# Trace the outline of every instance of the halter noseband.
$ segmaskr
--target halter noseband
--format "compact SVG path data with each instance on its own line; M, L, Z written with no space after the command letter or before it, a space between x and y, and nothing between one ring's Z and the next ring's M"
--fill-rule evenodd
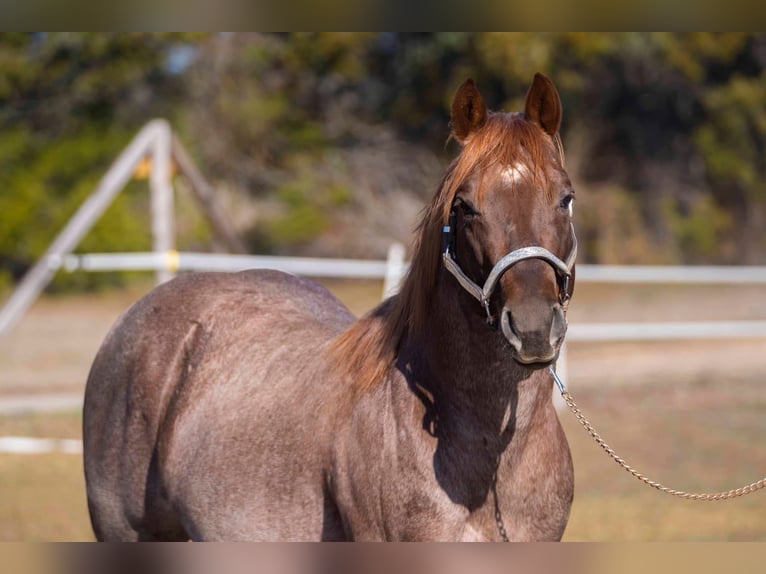
M445 267L465 290L481 303L487 315L487 321L490 325L494 325L494 319L489 308L490 299L500 278L509 268L523 260L532 259L541 259L552 266L559 280L559 298L562 306L569 302L569 286L577 254L577 241L573 226L570 222L570 227L572 231L573 245L565 261L561 260L545 248L537 246L523 247L515 250L502 257L494 266L482 287L472 281L462 270L453 256L455 249L455 238L454 231L456 219L454 209L450 214L449 224L443 227L442 242L442 257Z

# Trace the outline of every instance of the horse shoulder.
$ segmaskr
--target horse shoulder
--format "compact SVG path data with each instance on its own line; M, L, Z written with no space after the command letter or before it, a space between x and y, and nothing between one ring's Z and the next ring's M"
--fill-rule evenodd
M540 413L524 442L524 448L503 460L499 470L497 490L500 513L510 539L521 541L561 540L569 517L574 492L574 472L569 445L553 406L547 404L545 410ZM490 518L488 513L486 521L491 523L493 528L497 526L494 516Z
M332 462L333 494L354 540L453 540L458 538L468 515L466 509L454 504L439 486L434 475L433 460L437 439L429 432L427 407L409 388L405 376L393 370L387 379L357 398L335 437Z

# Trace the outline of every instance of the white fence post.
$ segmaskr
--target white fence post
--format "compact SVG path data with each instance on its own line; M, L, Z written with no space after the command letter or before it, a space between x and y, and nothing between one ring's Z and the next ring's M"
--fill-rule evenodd
M174 250L174 200L171 180L170 165L172 136L170 127L166 120L156 120L157 130L157 135L154 141L150 179L153 249L156 254L163 253L168 254ZM156 270L156 283L160 284L169 280L173 277L175 269L170 269L173 259L168 256L169 266Z
M387 265L383 291L383 299L390 297L398 292L405 268L405 247L400 243L394 243L389 246L387 261Z
M109 206L117 195L132 177L139 163L150 150L157 133L157 122L149 122L135 137L129 145L114 162L99 183L96 189L81 206L65 227L52 243L45 254L27 273L0 312L0 335L7 334L15 324L32 304L51 280L61 265L63 258L73 250Z

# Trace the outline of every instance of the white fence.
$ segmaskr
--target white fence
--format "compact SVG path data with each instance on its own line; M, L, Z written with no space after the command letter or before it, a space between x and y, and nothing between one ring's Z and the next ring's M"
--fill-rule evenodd
M165 273L169 275L178 271L236 271L255 268L271 268L303 276L338 278L380 279L384 281L383 298L394 294L408 267L404 260L404 247L399 244L392 244L387 260L365 260L189 253L173 251L140 253L97 253L81 255L49 256L42 263L51 273L63 268L68 271L82 270L96 272L127 270L145 270ZM689 322L669 322L595 323L570 325L567 341L588 341L592 342L691 339L714 339L766 337L766 321L693 321ZM577 265L577 282L709 285L716 284L766 285L766 267L747 266L708 266L686 267ZM3 314L14 309L5 308L0 311L0 326L4 325Z
M393 244L387 261L258 256L170 252L160 253L128 253L72 255L49 262L50 266L67 270L106 271L124 270L209 271L236 271L253 268L272 268L299 275L318 277L382 279L385 283L382 296L389 296L395 292L408 267L404 260L404 247L398 244ZM766 337L766 321L694 321L690 322L630 323L591 323L570 325L567 341L589 341L594 342L687 339L712 339ZM709 266L685 267L577 265L577 282L709 285L714 284L766 284L766 267L744 266Z
M40 438L9 436L0 437L0 453L15 454L44 454L56 452L67 454L82 454L83 448L82 441L77 439Z
M378 279L384 280L383 298L394 294L408 268L404 260L404 247L396 243L390 247L387 261L361 260L186 253L173 251L145 253L99 253L49 258L44 264L52 271L63 269L69 271L82 270L96 272L131 270L164 271L170 274L180 271L237 271L255 268L276 269L295 274L316 277ZM570 325L567 336L568 342L587 341L594 342L741 338L766 338L766 321L697 321L693 322L629 323L586 323ZM670 267L577 265L577 282L710 285L715 284L766 284L766 267ZM81 453L80 441L64 441L56 439L32 439L21 437L0 437L0 452L23 453L63 452L68 453ZM562 350L557 369L566 381L566 345Z
M251 268L272 268L300 275L321 277L364 278L381 279L385 281L383 296L389 296L395 292L408 267L404 260L404 247L395 243L389 250L388 261L381 261L230 255L168 252L164 253L140 253L69 255L53 264L61 265L68 270L109 271L130 269L181 271L192 270L236 271ZM587 341L592 342L750 338L766 338L766 321L692 321L688 322L675 322L587 323L569 325L567 342ZM705 285L718 284L766 284L766 267L745 266L615 266L582 264L577 266L577 282ZM562 349L558 369L566 380L566 349Z

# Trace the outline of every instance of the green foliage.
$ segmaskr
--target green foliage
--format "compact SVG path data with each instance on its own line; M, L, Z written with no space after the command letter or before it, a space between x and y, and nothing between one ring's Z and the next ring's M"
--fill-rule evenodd
M447 113L454 90L466 77L474 77L492 108L520 109L532 75L539 71L550 75L559 87L565 111L563 128L571 175L578 184L578 224L583 225L583 260L632 262L711 261L765 261L762 228L766 213L766 35L745 33L428 33L145 34L2 33L0 43L0 287L33 263L95 186L104 171L141 125L156 115L168 118L214 184L248 195L240 201L258 206L246 224L254 250L299 251L348 223L350 214L363 220L378 203L360 194L357 178L365 166L347 166L348 150L395 146L400 140L432 149L446 165ZM81 244L81 251L148 249L150 239L145 182L133 182ZM192 206L179 198L179 245L203 249L211 234ZM120 276L58 277L58 288L120 281ZM412 178L404 190L420 197L437 182Z
M576 200L575 224L578 231L578 238L583 250L588 254L589 260L601 264L637 264L641 263L662 264L672 262L674 255L672 248L658 249L647 235L645 225L642 221L640 199L626 189L615 185L606 184L591 187Z
M736 74L727 84L709 91L704 99L710 120L697 129L695 140L704 159L711 178L721 184L735 188L755 201L766 199L766 107L766 73L749 79Z
M353 198L353 194L351 189L343 185L338 184L327 188L324 192L325 200L329 208L330 207L343 207L351 204Z
M726 238L733 225L733 217L717 205L711 197L703 197L690 207L684 208L671 198L665 198L663 205L666 217L680 250L689 261L697 263L714 262L720 258L727 243Z
M0 41L0 194L0 265L6 277L11 273L18 275L36 261L95 187L109 165L138 129L155 114L173 117L172 106L178 95L179 81L165 68L168 51L178 43L196 37L184 35L118 34L0 34ZM82 242L79 249L101 251L146 249L149 244L147 201L139 199L138 188L146 196L146 185L142 183L124 191ZM119 281L119 276L96 275L70 276L59 274L53 289L88 286Z
M275 218L267 223L267 233L271 241L277 245L288 246L294 246L309 241L314 238L327 228L328 222L322 211L318 208L309 204L301 204L291 208L283 215Z
M13 283L13 279L11 274L8 270L0 269L0 298L4 298L6 294L11 290Z
M260 248L270 251L299 246L312 240L330 228L331 222L329 215L333 209L346 206L352 201L351 190L339 184L324 185L305 174L303 177L292 180L278 187L275 194L281 208L278 213L264 222L264 228L259 235Z

